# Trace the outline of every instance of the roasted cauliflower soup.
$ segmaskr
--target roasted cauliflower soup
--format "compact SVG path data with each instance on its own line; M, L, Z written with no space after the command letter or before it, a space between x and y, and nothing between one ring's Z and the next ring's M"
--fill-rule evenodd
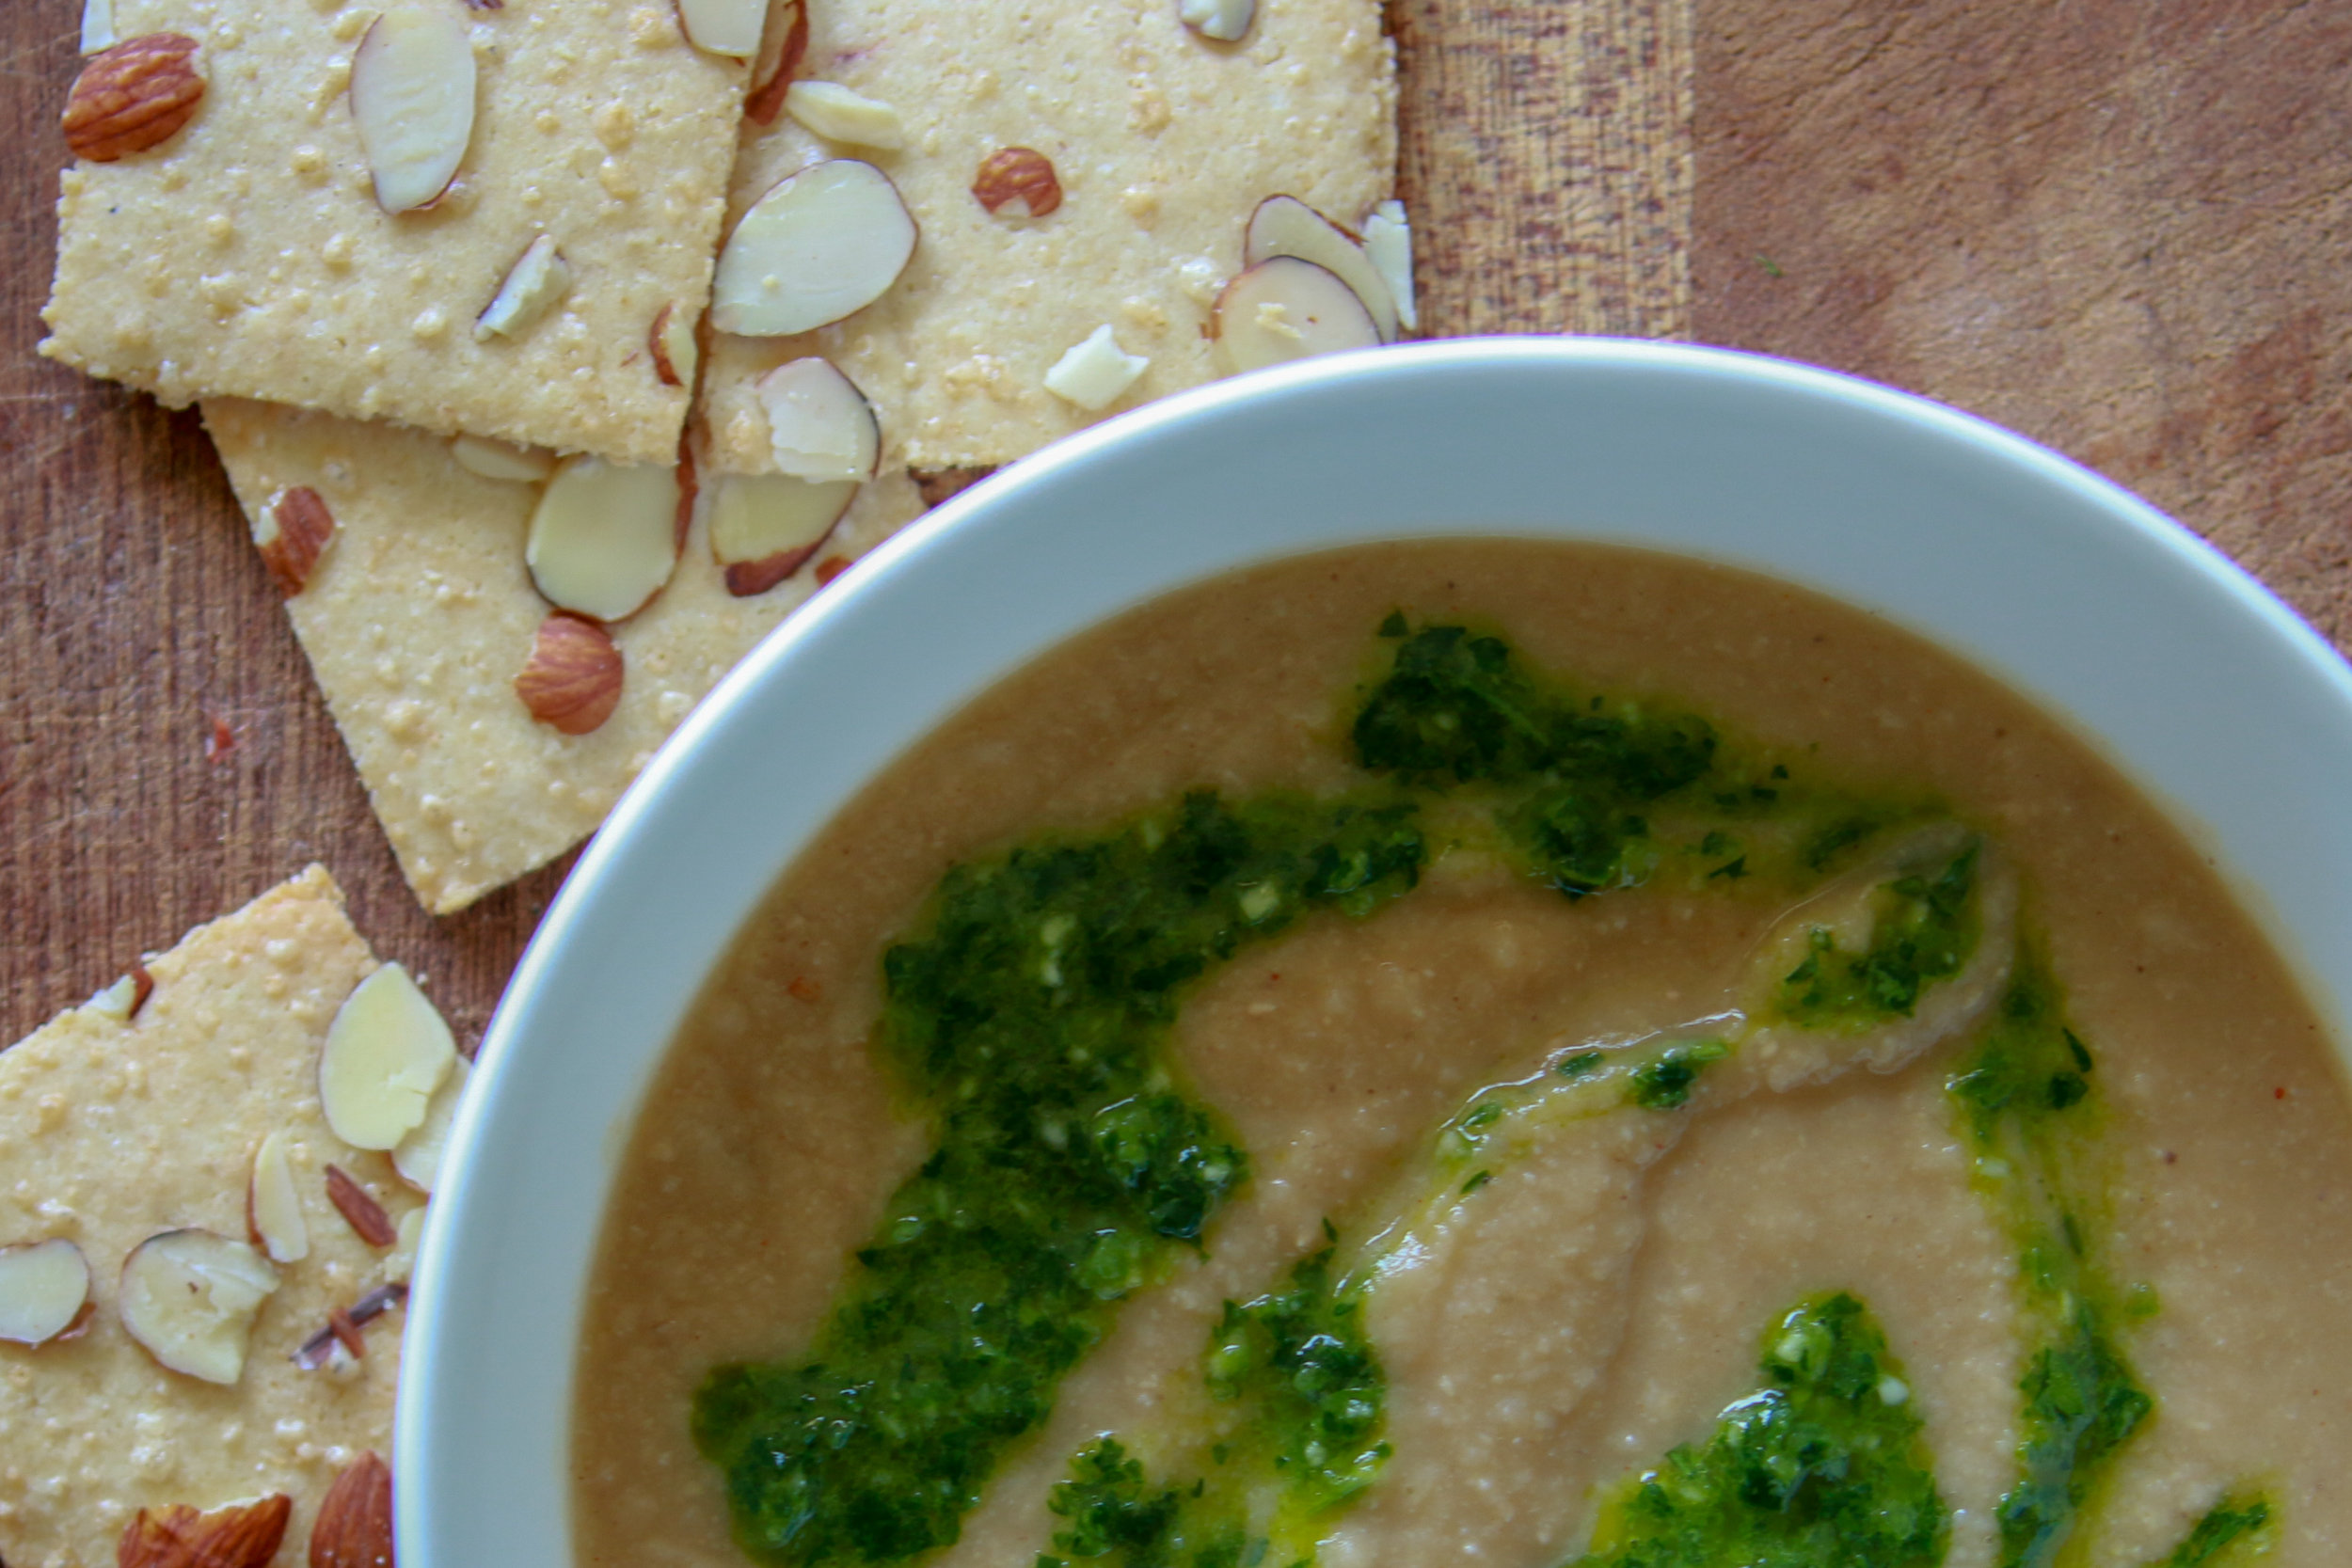
M2081 742L1979 672L1867 615L1760 578L1636 551L1490 540L1368 546L1274 564L1171 595L1048 653L921 742L861 794L800 858L712 974L643 1109L607 1214L579 1361L573 1458L578 1560L590 1565L952 1563L978 1568L1859 1568L2352 1561L2352 1134L2327 1031L2202 853Z

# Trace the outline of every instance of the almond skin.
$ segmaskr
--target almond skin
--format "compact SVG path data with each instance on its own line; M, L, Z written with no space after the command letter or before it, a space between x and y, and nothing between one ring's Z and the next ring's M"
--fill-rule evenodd
M389 1465L371 1450L356 1459L331 1485L321 1503L309 1545L309 1568L393 1568L392 1479Z
M189 122L203 97L206 83L195 67L197 40L177 33L157 33L128 40L90 58L75 80L61 119L65 141L75 155L92 162L112 162L167 141Z
M266 1568L278 1551L292 1512L291 1497L275 1493L250 1504L231 1505L205 1514L187 1505L170 1505L155 1511L141 1510L126 1528L118 1544L118 1568Z
M396 1229L379 1202L355 1180L338 1166L331 1164L326 1166L326 1191L330 1200L358 1236L369 1245L379 1248L388 1247L396 1240Z
M586 735L602 725L612 714L621 696L624 675L621 655L604 627L580 617L559 613L549 616L538 628L532 656L514 684L518 696L534 718L566 735Z
M1051 160L1038 150L1023 147L1006 147L990 155L979 166L971 192L992 215L1009 204L1020 202L1023 215L1041 219L1059 207L1063 196Z
M935 507L996 471L993 466L954 467L931 470L909 469L910 476L927 508Z
M653 365L660 384L671 388L684 385L670 356L665 340L665 332L673 314L674 305L666 302L654 318L648 334L648 345Z
M745 100L745 115L762 126L772 123L796 75L809 43L809 26L806 3L794 5L792 17L775 70Z
M734 597L751 597L766 593L796 572L821 545L821 540L796 550L785 551L755 561L734 562L723 566L724 584Z
M284 596L291 597L302 593L337 527L330 511L316 491L304 485L283 490L265 506L251 532L263 562Z

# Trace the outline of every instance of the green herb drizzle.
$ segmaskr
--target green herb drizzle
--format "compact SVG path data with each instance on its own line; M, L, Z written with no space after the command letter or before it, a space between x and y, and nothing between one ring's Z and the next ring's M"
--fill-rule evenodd
M1512 859L1571 898L1647 882L1671 855L1684 856L1699 883L1732 884L1758 876L1818 874L1847 849L1918 813L1919 808L1865 807L1836 792L1790 784L1788 767L1728 742L1707 719L1664 705L1594 695L1524 668L1507 641L1460 626L1409 626L1398 613L1381 630L1396 645L1388 670L1369 688L1349 727L1351 744L1359 766L1438 794L1464 792L1483 805Z
M2031 943L2022 943L2018 970L1994 1021L1947 1085L1978 1153L1982 1184L2007 1211L2020 1242L2019 1279L2034 1342L2023 1379L2018 1479L1998 1508L2002 1568L2047 1568L2065 1545L2115 1456L2153 1413L2153 1400L2137 1381L2114 1334L2117 1300L2085 1238L2081 1167L2097 1108L2091 1052L2066 1022L2058 989Z
M2266 1549L2266 1530L2273 1515L2269 1501L2258 1495L2240 1495L2224 1498L2202 1516L2185 1539L2166 1558L2150 1563L2147 1568L2208 1568L2233 1555L2232 1548L2243 1544L2255 1553Z
M1360 916L1415 884L1425 854L1409 805L1269 798L1234 805L1195 793L1178 808L1095 838L1037 844L948 873L931 901L925 933L887 952L882 1052L935 1124L934 1152L899 1190L806 1360L721 1366L694 1399L695 1441L724 1472L738 1540L755 1559L799 1564L897 1561L953 1541L1002 1449L1044 1418L1060 1379L1103 1333L1118 1301L1154 1277L1245 1178L1248 1164L1208 1110L1180 1090L1159 1055L1182 992L1214 966L1318 908Z
M1920 1418L1902 1372L1867 1309L1851 1294L1838 1293L1800 1304L1765 1334L1759 1361L1766 1386L1724 1410L1715 1433L1703 1444L1676 1447L1658 1468L1622 1484L1605 1504L1592 1546L1574 1568L1927 1568L1943 1560L1949 1515L1937 1492Z

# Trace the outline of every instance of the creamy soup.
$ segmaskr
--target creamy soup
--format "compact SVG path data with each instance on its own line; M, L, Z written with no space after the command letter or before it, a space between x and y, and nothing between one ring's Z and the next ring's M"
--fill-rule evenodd
M2084 745L1979 672L1867 615L1760 578L1632 551L1479 540L1364 547L1263 567L1167 597L1048 653L921 742L859 796L796 863L713 973L642 1110L606 1218L580 1357L573 1459L577 1558L597 1565L936 1563L1109 1568L1661 1568L2334 1564L2352 1559L2352 1132L2325 1029L2202 853Z

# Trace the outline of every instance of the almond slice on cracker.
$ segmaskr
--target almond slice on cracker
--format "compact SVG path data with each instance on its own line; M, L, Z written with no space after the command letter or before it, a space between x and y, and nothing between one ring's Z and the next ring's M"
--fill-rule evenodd
M83 1324L30 1349L8 1344L9 1395L0 1402L0 1475L23 1478L7 1491L6 1550L11 1562L111 1563L127 1534L227 1528L255 1497L288 1499L277 1520L297 1559L342 1454L388 1448L400 1344L397 1318L371 1328L366 1358L342 1379L304 1370L292 1359L317 1326L378 1285L382 1260L327 1208L321 1172L331 1162L363 1174L396 1210L395 1229L418 1208L381 1155L350 1148L328 1129L315 1099L318 1058L333 1018L375 964L327 874L315 866L144 962L153 987L134 1022L95 1003L70 1010L0 1054L0 1239L68 1242L87 1263L88 1307ZM247 1238L256 1152L275 1141L297 1195L309 1239L301 1258L272 1262Z
M772 473L759 383L774 368L812 356L828 359L874 404L883 435L882 467L934 471L1004 465L1125 404L1098 353L1057 378L1068 398L1047 377L1062 356L1107 324L1124 359L1149 360L1149 373L1123 400L1184 389L1227 372L1204 329L1218 289L1246 267L1245 236L1251 212L1266 198L1286 194L1342 230L1360 231L1394 186L1394 55L1376 0L1310 0L1193 10L1202 35L1174 0L1123 8L1058 0L1009 12L977 33L946 0L834 0L808 8L795 89L812 112L747 122L729 204L733 225L787 178L838 155L857 131L817 107L838 92L904 111L906 150L876 156L921 233L904 274L845 318L781 338L768 316L722 311L705 363L712 473ZM1368 293L1388 293L1385 275L1367 263L1359 276Z
M249 511L294 485L315 488L337 520L336 542L286 609L406 878L427 908L446 913L557 856L588 834L664 737L725 671L818 586L816 559L744 597L733 593L710 545L710 491L689 516L687 539L661 591L622 624L601 630L618 656L621 683L609 706L579 734L535 717L516 687L554 609L534 586L525 557L530 524L545 482L517 464L491 479L479 470L492 460L434 435L226 399L205 404L206 422L240 499ZM825 542L826 552L852 558L925 509L905 474L887 472L863 485Z
M131 40L90 60L71 145L61 138L60 238L42 353L179 405L200 397L243 396L644 464L671 461L691 403L691 386L660 375L646 350L648 325L663 309L691 325L706 307L749 70L744 59L692 45L672 6L464 6L450 0L323 8L312 0L246 0L232 8L172 11L178 33ZM710 0L693 9L736 17L736 49L759 38L757 0Z

